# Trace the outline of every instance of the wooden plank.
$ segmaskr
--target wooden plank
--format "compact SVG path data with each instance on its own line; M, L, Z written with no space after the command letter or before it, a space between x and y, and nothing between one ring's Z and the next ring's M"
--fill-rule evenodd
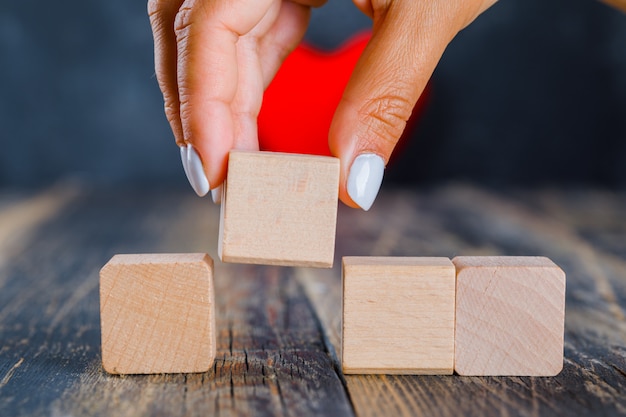
M339 181L339 159L331 157L264 152L231 151L229 158L228 176L222 200L218 256L225 262L296 266L323 267L329 268L333 265Z
M218 264L216 268L217 359L213 368L207 373L111 377L101 367L98 303L98 270L114 253L215 251L215 246L206 248L207 237L217 233L218 208L184 192L130 190L126 192L102 192L84 195L33 234L27 255L16 257L5 269L7 283L0 297L0 415L79 415L90 416L113 415L302 415L352 415L350 403L321 335L319 322L301 288L287 269Z
M580 212L577 205L596 196L595 191L585 197L583 192L576 198L564 193L550 192L561 205L560 209L550 212L541 207L541 195L524 193L504 199L472 188L465 187L446 190L439 195L449 209L450 227L458 228L458 215L472 216L472 228L462 225L469 238L483 245L495 246L512 255L535 255L539 253L549 257L565 270L568 277L567 304L568 316L577 316L580 320L576 324L583 327L587 335L599 334L604 343L623 343L626 339L626 326L623 306L626 299L626 263L624 259L596 245L595 241L588 239L577 224L590 221L577 219L586 215L570 214ZM603 221L612 224L623 224L621 211L607 207L606 212L602 211L601 217L612 218ZM586 319L591 317L609 319L610 327L601 326ZM468 205L468 201L481 201L482 208ZM467 208L473 212L467 213Z
M622 394L626 389L626 325L620 306L626 299L626 261L596 247L582 237L573 220L561 214L578 211L570 205L593 198L596 192L579 191L575 200L568 193L552 193L554 209L548 212L541 201L542 192L526 192L504 196L467 186L450 186L417 193L382 193L373 209L366 214L343 208L338 213L337 252L343 254L411 256L502 255L547 255L562 267L568 276L565 327L565 363L563 371L556 377L471 377L447 376L347 375L345 379L355 411L360 416L398 415L403 416L429 416L550 415L577 416L582 414L619 415L626 413L626 399ZM315 305L326 330L326 337L336 353L340 346L340 282L335 271L300 271L299 279ZM626 209L622 194L605 196L603 216L614 216L604 224L621 225L616 230L626 239L623 215Z
M55 216L69 204L80 192L77 184L58 184L34 194L13 193L0 203L0 267L23 251L36 228ZM0 276L0 289L5 281Z
M80 382L66 391L53 407L62 413L77 415L110 415L128 411L134 414L147 415L352 415L348 399L323 344L319 338L319 328L297 283L277 268L229 266L232 275L222 271L216 274L216 292L225 295L218 298L217 327L219 332L215 366L208 373L192 374L154 375L143 377L117 378L104 375L99 368L88 369L81 377ZM94 391L101 393L94 398Z
M320 414L351 415L350 400L357 415L601 415L626 414L626 327L622 305L626 305L626 263L623 257L625 194L588 192L533 192L498 194L470 187L454 186L421 191L382 193L369 213L343 208L339 212L336 253L343 255L422 256L489 255L547 255L568 273L565 331L565 367L556 378L428 376L345 376L349 399L337 374L341 311L340 269L296 269L216 264L216 289L224 298L217 297L218 361L210 373L116 377L106 375L101 368L97 288L98 269L115 253L208 251L214 257L216 246L207 246L207 236L217 236L217 208L188 194L164 190L86 193L42 224L24 242L27 252L17 251L0 275L5 283L0 294L0 415L192 415L212 412L216 414Z

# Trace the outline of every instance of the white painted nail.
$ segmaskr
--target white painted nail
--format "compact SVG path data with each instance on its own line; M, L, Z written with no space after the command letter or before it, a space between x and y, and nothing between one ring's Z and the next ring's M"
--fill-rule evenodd
M197 195L201 197L209 193L210 187L208 180L205 175L201 159L191 144L187 145L186 172L187 178ZM185 168L185 163L182 164ZM181 150L181 157L183 153Z
M187 161L188 157L187 146L182 146L181 145L180 150L181 159L184 171L187 178L189 181L189 176L188 165Z
M211 195L212 199L215 204L220 204L222 200L222 192L223 186L221 185L211 190Z
M353 201L366 211L370 209L379 191L382 182L384 171L384 160L379 156L375 154L362 154L357 157L350 168L347 185L347 190L349 195Z

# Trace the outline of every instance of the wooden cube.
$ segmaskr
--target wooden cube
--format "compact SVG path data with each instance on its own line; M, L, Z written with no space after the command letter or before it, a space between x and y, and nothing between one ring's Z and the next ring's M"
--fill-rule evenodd
M555 264L546 257L457 257L452 260L457 270L456 331L455 354L455 371L461 375L554 376L561 371L563 364L564 315L565 303L565 273Z
M383 257L343 257L343 313L342 336L342 367L345 374L369 373L382 374L452 374L454 360L455 269L449 258Z
M210 369L214 361L216 348L213 279L213 260L206 254L138 254L134 255L116 255L100 270L100 303L102 338L102 358L104 370L113 374L136 374L204 372Z
M228 168L228 178L223 191L218 251L221 260L225 262L248 263L293 266L332 267L334 255L339 179L339 159L330 157L263 152L230 151Z

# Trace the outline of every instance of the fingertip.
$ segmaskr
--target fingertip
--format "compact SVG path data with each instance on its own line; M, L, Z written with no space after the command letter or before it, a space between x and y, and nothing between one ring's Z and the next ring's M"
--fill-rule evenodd
M353 0L353 2L358 9L364 14L370 18L373 18L373 8L370 0Z
M384 175L385 165L385 160L379 155L372 153L361 153L345 164L346 169L342 171L340 182L339 198L343 203L352 208L359 208L367 212L371 208L377 197L381 187Z
M347 192L345 185L344 187L340 187L339 199L342 203L351 208L358 209L360 208L350 197Z
M354 155L347 152L343 158L340 157L341 165L340 174L339 199L347 206L353 208L359 208L367 212L372 207L381 187L385 168L386 160L381 156L375 153L366 152Z
M217 205L220 205L222 201L223 191L223 185L221 185L211 190L211 195L213 203Z
M202 197L208 193L210 189L210 184L204 171L202 160L192 145L188 144L187 146L182 146L180 149L180 154L185 174L191 186L198 196Z
M408 119L445 46L439 35L423 36L421 28L416 26L417 2L406 2L389 9L387 14L379 11L372 36L356 65L333 118L329 133L329 145L332 154L341 159L340 198L350 207L358 206L368 211L376 196L381 184L385 166L405 128ZM356 0L356 4L367 13L368 2ZM426 42L415 42L416 37L423 38ZM412 25L415 31L407 30Z
M339 196L341 201L348 206L354 208L360 208L366 211L370 209L379 191L384 173L385 166L396 143L372 134L350 105L342 102L338 108L330 128L329 137L329 146L332 154L341 160L340 175L340 183Z
M215 143L205 140L203 141L195 141L193 145L200 156L204 172L210 184L212 189L219 187L224 181L226 177L228 154L230 147L221 142Z
M382 183L385 166L385 162L382 157L376 154L368 153L364 153L357 156L353 161L349 170L348 178L346 184L347 193L351 200L365 211L369 210L376 199Z

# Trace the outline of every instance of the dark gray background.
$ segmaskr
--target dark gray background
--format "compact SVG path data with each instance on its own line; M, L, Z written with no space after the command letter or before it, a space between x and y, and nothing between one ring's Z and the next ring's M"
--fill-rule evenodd
M590 184L612 187L626 187L626 15L593 0L502 0L456 38L446 52L432 80L433 94L426 112L405 151L388 170L387 181L420 184L452 180L469 180L493 185ZM45 184L67 176L77 176L87 181L110 184L184 184L178 151L162 111L162 100L153 72L152 39L144 0L109 0L103 1L63 0L52 2L22 0L0 4L0 185L28 186ZM306 39L322 48L332 48L357 31L369 26L369 20L361 15L349 0L330 0L328 5L316 10Z

